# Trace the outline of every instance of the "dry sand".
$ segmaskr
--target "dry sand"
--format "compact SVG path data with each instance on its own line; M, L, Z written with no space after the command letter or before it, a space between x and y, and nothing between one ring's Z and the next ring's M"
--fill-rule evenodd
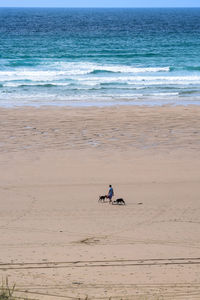
M186 300L200 299L200 162L199 158L200 142L200 107L130 107L91 108L40 108L0 109L0 250L0 276L4 278L8 275L10 283L16 282L18 291L16 295L27 295L33 299L83 299L87 295L92 299L160 299ZM114 185L115 197L124 197L127 206L116 206L98 202L98 196L107 193L109 183Z

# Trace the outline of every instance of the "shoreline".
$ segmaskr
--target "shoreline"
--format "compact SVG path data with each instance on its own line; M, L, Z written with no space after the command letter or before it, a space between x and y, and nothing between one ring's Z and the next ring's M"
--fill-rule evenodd
M0 110L9 109L49 109L53 108L52 109L56 108L61 109L98 109L109 108L122 107L122 108L130 107L143 108L141 107L148 108L154 108L171 107L173 108L178 107L182 108L193 107L199 107L200 105L200 104L186 104L188 105L180 104L171 104L173 103L159 105L155 105L141 104L142 105L134 104L129 104L131 103L124 104L120 104L114 103L116 104L106 105L91 105L81 106L65 105L58 105L54 104L50 105L46 104L38 106L30 105L25 105L13 106L5 107L0 105Z
M67 108L76 109L93 108L93 109L98 108L102 108L123 107L144 107L148 108L171 107L198 107L200 106L200 102L198 103L194 102L190 103L183 104L185 103L179 104L180 103L171 102L156 104L141 103L140 105L137 101L137 103L124 103L117 102L119 103L113 103L105 104L107 103L97 104L98 103L92 104L78 104L80 105L74 104L37 104L33 105L35 104L10 105L6 106L2 105L0 105L0 109L22 109L26 108L39 109L47 108L45 109L58 108L63 109Z

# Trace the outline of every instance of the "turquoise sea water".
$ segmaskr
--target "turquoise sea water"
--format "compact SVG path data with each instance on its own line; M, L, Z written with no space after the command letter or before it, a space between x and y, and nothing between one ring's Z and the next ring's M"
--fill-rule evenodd
M182 104L200 104L200 8L181 9L78 9L0 8L0 106L8 107L26 105L69 105L78 106L124 104L143 105Z

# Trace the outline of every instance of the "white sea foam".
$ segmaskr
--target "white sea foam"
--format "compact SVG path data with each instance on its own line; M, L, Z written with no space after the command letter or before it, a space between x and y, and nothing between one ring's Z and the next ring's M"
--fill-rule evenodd
M110 74L101 76L93 76L87 74L83 75L70 75L65 71L49 70L51 71L37 70L20 70L18 71L0 71L0 83L5 87L17 87L23 85L27 85L31 86L38 85L44 85L51 84L57 86L67 86L73 82L76 86L80 85L93 86L103 84L118 84L135 85L138 89L142 86L159 85L167 85L165 84L174 85L199 85L200 81L200 76L195 75L183 76L170 76L169 73L165 76L156 74L156 75L151 74L149 75L145 74L144 76L140 75L131 74L127 75L112 74L112 77Z
M126 66L121 64L113 65L109 64L101 65L97 63L77 62L60 62L43 64L34 68L14 68L0 71L0 106L4 101L10 103L18 103L17 105L29 104L31 105L35 103L39 105L45 104L60 105L58 104L69 105L76 102L79 105L87 105L89 103L116 103L116 104L138 100L144 103L142 100L151 98L156 100L163 99L163 103L171 100L189 97L188 95L191 89L195 90L199 90L200 82L200 74L192 72L190 73L170 72L170 67L140 67ZM185 91L184 97L181 98L181 91Z
M60 82L48 81L44 82L46 81L40 82L41 81L31 82L24 82L22 81L18 82L12 81L7 82L3 83L3 86L6 87L15 87L30 86L34 87L35 86L42 86L40 87L45 86L43 87L48 86L68 86L71 84L68 82L62 82L64 83Z
M48 81L55 80L57 77L58 79L62 76L66 74L65 73L64 71L50 71L32 70L20 70L16 71L0 71L0 81L6 81L22 80L39 81L46 80L44 81Z
M78 87L78 85L92 86L108 84L123 85L132 85L139 89L143 86L148 86L175 85L173 86L182 85L200 85L200 76L145 76L137 76L133 75L129 76L80 76L66 77L65 72L45 71L34 72L24 72L20 73L10 72L0 72L0 82L4 87L8 87L31 86L36 86L34 85L43 86L47 85L62 86L67 86L72 83Z
M157 85L174 84L172 85L199 84L200 82L200 76L148 76L121 76L113 77L115 76L109 77L104 77L93 77L89 80L92 82L104 84L121 83L126 84L139 85L137 84L144 85ZM88 78L81 77L83 78L77 78L78 81L82 82L82 85L84 82L88 82Z
M150 96L158 96L156 97L165 96L176 96L180 94L177 92L171 92L167 93L169 92L163 93L158 93L160 92L156 93L151 93Z
M121 65L103 65L92 63L84 63L58 62L60 63L55 63L51 65L42 65L43 69L21 68L10 70L4 71L0 71L0 81L11 80L31 80L35 81L40 80L53 80L62 78L66 76L67 77L81 75L85 75L95 73L95 71L101 71L117 73L145 73L168 72L170 69L170 67L152 67L146 68L136 67Z

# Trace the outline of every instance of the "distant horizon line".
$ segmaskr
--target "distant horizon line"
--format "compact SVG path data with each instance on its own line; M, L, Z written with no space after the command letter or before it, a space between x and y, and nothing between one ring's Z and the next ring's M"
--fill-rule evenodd
M142 7L138 6L134 7L129 6L125 7L121 6L117 7L111 7L113 6L108 7L92 6L85 7L81 7L65 6L0 6L0 8L65 8L82 9L92 8L107 9L114 9L125 8L123 9L130 8L134 9L137 8L142 9L157 8L155 9L168 8L200 8L200 6L162 6L164 7L155 6L149 7L151 6Z

